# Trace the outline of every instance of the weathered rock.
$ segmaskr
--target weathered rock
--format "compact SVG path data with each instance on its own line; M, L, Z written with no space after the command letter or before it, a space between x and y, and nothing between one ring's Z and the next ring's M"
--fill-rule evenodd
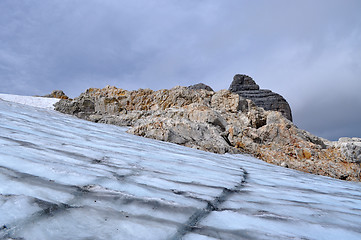
M178 87L153 91L149 89L140 89L136 91L128 91L108 86L102 89L89 89L73 100L60 100L56 105L56 110L66 113L75 115L81 118L96 122L113 124L121 126L130 126L128 132L137 135L178 144L207 151L218 153L238 153L242 152L251 154L267 162L311 173L323 175L346 180L360 181L360 164L361 142L359 138L347 139L342 139L338 142L334 143L318 137L298 128L279 111L268 111L259 107L253 102L227 90L215 92L203 89L195 90L184 87ZM233 89L252 89L258 88L251 78L243 78L244 87L238 88L236 83ZM254 90L240 90L244 91L256 91Z
M202 83L198 83L198 84L188 86L189 89L198 90L203 89L209 91L214 91L211 87L207 85Z
M342 137L344 138L340 138L338 142L335 143L335 146L340 148L341 152L345 155L348 162L355 163L361 163L361 138L355 138L357 137L352 138Z
M114 87L107 86L102 89L88 89L85 95L93 97L98 101L98 99L102 98L102 104L98 105L97 111L107 113L109 109L104 108L110 104L115 108L119 108L119 111L132 111L136 110L138 111L163 110L172 107L179 108L194 103L209 105L211 97L214 93L204 90L195 91L185 87L178 86L171 89L164 89L156 91L148 89L140 89L136 91L128 91Z
M211 101L211 107L216 110L223 112L223 113L227 112L236 113L239 111L247 111L248 109L249 103L245 100L247 99L241 98L238 94L234 94L227 90L220 90L213 95Z
M69 99L67 95L65 95L65 93L61 90L53 90L52 93L45 95L42 97L54 98L65 99Z
M246 75L237 74L234 77L233 81L229 87L229 91L236 93L245 98L251 100L259 107L261 107L266 110L278 111L282 113L286 118L292 121L292 114L291 109L287 101L280 95L269 90L260 89L259 87L252 78Z
M250 77L246 75L240 74L236 74L234 77L232 82L229 88L229 91L238 93L240 91L259 90L259 85L256 84L254 80Z
M191 104L183 108L188 112L181 114L185 117L191 121L198 123L207 123L216 127L219 127L220 131L225 131L227 126L227 122L226 121L219 112L213 110L205 106L195 104Z
M213 112L214 116L207 116L204 111L208 111L203 109L166 109L165 111L159 112L155 112L154 114L138 120L133 127L128 130L128 132L137 135L178 144L207 151L218 153L227 153L225 152L235 153L239 151L228 144L224 138L220 134L222 128L223 128L222 124L224 124L220 116ZM200 117L193 117L195 116L202 116Z
M55 110L68 114L76 115L80 117L79 113L82 114L87 114L85 115L93 114L95 111L95 100L94 98L83 95L80 96L80 97L75 100L71 100L63 99L58 102L54 104Z

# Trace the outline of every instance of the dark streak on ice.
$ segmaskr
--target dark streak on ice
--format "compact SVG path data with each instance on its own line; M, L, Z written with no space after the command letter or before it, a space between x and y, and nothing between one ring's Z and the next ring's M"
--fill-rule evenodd
M217 211L220 205L226 201L233 193L239 192L239 191L244 185L247 179L247 171L244 169L242 169L244 173L241 182L234 186L232 189L224 188L221 194L214 199L213 201L208 201L207 205L205 208L197 210L188 220L182 227L178 229L176 234L169 239L174 240L181 240L183 236L184 236L188 233L193 231L197 227L198 223L206 217L213 211Z
M0 136L0 138L8 141L16 143L23 147L38 149L38 150L40 149L37 145L30 142L19 140L3 136Z

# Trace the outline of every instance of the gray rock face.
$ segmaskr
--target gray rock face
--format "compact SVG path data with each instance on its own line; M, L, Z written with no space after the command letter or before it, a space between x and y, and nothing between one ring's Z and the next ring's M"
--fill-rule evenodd
M244 98L252 100L258 107L262 107L266 110L278 111L282 113L283 116L292 121L292 114L291 109L287 101L280 95L269 90L261 89L259 87L252 78L246 75L236 74L234 77L232 82L228 90L232 92L238 94Z
M95 101L93 98L89 97L85 97L81 96L75 101L71 101L64 99L55 104L55 109L60 112L68 114L75 115L78 113L89 114L94 113L95 109Z
M347 157L347 161L353 163L361 163L361 138L355 138L357 137L352 138L342 137L344 138L340 138L338 142L335 143L335 146L341 147L340 148L343 154L345 154Z
M207 85L202 83L200 83L193 85L187 87L190 89L196 90L203 89L204 89L208 91L214 91L211 87Z
M234 77L232 82L229 88L229 91L234 92L244 91L253 90L259 90L259 85L256 84L254 80L250 77L246 75L240 74L236 74Z

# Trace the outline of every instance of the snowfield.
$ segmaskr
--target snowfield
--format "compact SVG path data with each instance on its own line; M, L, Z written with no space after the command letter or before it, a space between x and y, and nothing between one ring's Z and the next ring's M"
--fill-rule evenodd
M54 109L54 107L53 105L61 99L51 98L40 97L24 96L8 94L0 94L0 99L11 102L18 103L30 106L41 108L50 109Z
M348 182L304 173L268 164L252 157L243 155L219 155L128 134L124 128L85 121L50 110L57 99L25 97L0 94L0 239L24 239L28 240L65 239L200 239L361 239L361 183Z

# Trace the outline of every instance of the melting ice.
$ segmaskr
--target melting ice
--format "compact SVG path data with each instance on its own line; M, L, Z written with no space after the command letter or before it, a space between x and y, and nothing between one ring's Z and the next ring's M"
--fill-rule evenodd
M40 108L0 100L0 239L142 239L361 239L361 184L307 174L269 164L246 155L218 155L127 134L125 128L88 122L47 109L52 102L32 104Z

